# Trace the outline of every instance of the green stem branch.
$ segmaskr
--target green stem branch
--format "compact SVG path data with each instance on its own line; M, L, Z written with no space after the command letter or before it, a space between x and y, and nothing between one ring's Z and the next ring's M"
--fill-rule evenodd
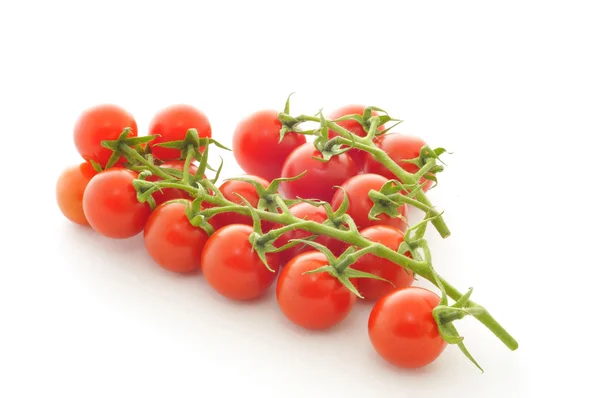
M130 147L126 144L122 144L119 149L130 162L133 159L140 163L153 173L153 174L166 180L174 180L175 178L164 171L157 166L152 164L136 151Z
M393 173L402 183L409 184L414 184L418 183L419 179L415 178L415 175L406 171L388 156L386 152L377 147L374 143L372 139L355 135L332 121L328 121L328 127L346 140L345 145L352 145L356 148L370 153L375 159ZM432 204L423 191L419 191L415 198L430 209L430 214L433 218L431 222L443 238L450 236L450 230L438 211L434 209ZM296 120L305 121L320 122L320 118L306 115L300 115Z
M186 158L185 161L183 171L183 183L187 185L188 184L190 179L189 170L190 164L194 157L194 149L195 149L193 145L188 145Z

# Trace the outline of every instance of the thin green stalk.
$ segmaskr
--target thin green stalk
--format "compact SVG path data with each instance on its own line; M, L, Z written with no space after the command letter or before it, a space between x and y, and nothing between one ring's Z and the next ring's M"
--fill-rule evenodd
M194 158L194 146L190 145L188 145L186 158L184 163L183 174L183 183L187 185L189 182L190 177L189 173L189 169L191 162Z

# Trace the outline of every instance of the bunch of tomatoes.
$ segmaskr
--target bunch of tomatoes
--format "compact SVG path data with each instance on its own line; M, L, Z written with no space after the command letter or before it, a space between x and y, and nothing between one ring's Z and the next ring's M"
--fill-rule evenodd
M111 239L126 239L143 232L145 248L156 263L168 271L193 275L199 269L210 286L223 296L233 300L252 300L265 294L276 283L275 295L283 315L300 327L316 330L327 329L343 321L353 308L358 296L330 272L310 272L328 265L330 258L310 245L297 245L266 253L266 264L254 249L251 237L257 230L257 222L250 215L234 211L221 212L208 219L209 229L191 223L189 211L195 197L191 182L206 179L197 159L188 160L182 151L164 143L184 140L189 129L195 129L199 138L212 138L213 134L208 117L200 110L188 105L173 105L162 110L153 117L147 133L153 140L131 146L137 153L164 173L152 173L141 178L151 182L166 181L169 175L178 183L188 183L189 189L165 186L152 194L153 201L141 201L136 184L144 167L125 154L116 159L112 150L102 143L116 140L126 131L131 140L139 135L137 123L129 112L115 105L102 105L84 110L75 123L73 136L76 148L83 158L81 164L65 169L56 182L56 195L58 206L66 218L75 223L93 228L98 233ZM277 187L276 195L290 203L289 212L297 218L322 224L330 218L326 206L318 206L298 198L326 203L333 212L343 206L363 237L396 251L402 243L407 226L407 204L398 207L398 217L381 214L375 219L369 216L373 203L368 192L380 190L394 175L367 152L352 148L326 159L304 133L291 131L281 135L282 124L276 110L264 110L250 115L239 122L233 134L232 148L235 159L246 173L243 180L229 179L217 187L221 196L237 205L257 207L264 191ZM413 286L414 276L409 270L373 254L365 254L352 265L352 269L379 277L350 279L363 299L374 303L368 322L369 337L375 350L389 362L399 367L414 368L429 364L441 354L447 344L440 335L432 311L440 302L440 297L431 291ZM376 145L407 172L416 173L419 167L408 160L417 158L425 142L415 137L387 132L374 138ZM272 245L280 249L292 240L310 238L312 234L299 227L282 231ZM336 256L342 255L349 246L347 242L323 235L312 238ZM362 138L367 134L365 125L353 119L339 120L338 125ZM328 117L334 121L346 115L362 115L366 107L353 105L339 108ZM284 226L263 220L259 223L259 233L275 231ZM431 181L423 180L423 190L430 189ZM211 209L215 204L203 203L204 208ZM337 134L329 130L330 139ZM201 154L206 146L197 148Z

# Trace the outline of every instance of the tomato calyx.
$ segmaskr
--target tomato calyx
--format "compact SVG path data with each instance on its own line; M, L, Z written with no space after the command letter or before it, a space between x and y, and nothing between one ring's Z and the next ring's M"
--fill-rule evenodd
M212 138L204 137L200 138L197 129L193 128L187 129L187 131L184 139L165 142L155 144L154 146L180 150L181 152L180 159L185 159L188 152L193 152L195 158L199 159L202 157L201 148L202 150L209 144L213 144L224 150L230 151L232 150Z
M323 253L327 259L328 264L310 271L305 272L304 274L311 274L325 272L337 279L351 292L361 299L365 298L360 293L352 282L352 279L359 278L370 278L391 283L391 282L383 278L373 274L351 268L352 265L363 255L371 253L376 250L376 245L371 245L362 249L358 250L351 246L347 249L338 258L325 246L319 243L310 240L302 239L293 239L292 241L308 245Z
M132 152L141 157L138 151L131 147L138 147L143 144L147 144L156 138L156 136L130 137L132 129L128 127L124 129L116 140L106 140L101 142L102 147L112 150L113 152L106 165L105 169L108 169L114 166L118 161L121 156L123 156L130 162L132 162L131 155Z
M420 169L414 174L415 180L420 181L422 177L423 179L433 181L434 185L430 188L436 187L438 183L436 175L444 170L443 162L439 156L448 151L444 148L439 148L431 149L427 144L420 149L419 156L415 158L401 161L405 163L413 164ZM443 164L437 164L438 161ZM425 183L421 185L425 186Z
M443 290L443 296L440 304L433 309L433 318L435 319L441 337L449 344L457 345L463 354L483 373L484 371L465 346L463 337L459 334L457 329L453 322L462 319L468 315L476 317L485 313L485 309L479 305L469 306L469 300L472 293L473 289L469 287L469 290L458 300L452 305L448 305L447 298Z
M315 159L322 162L328 162L333 156L337 156L347 152L354 147L354 135L351 135L352 145L348 146L343 143L344 139L338 136L329 139L329 125L321 110L319 113L320 123L320 129L314 143L315 148L322 154L322 157L312 157Z
M285 104L283 112L279 112L277 116L282 125L280 132L279 142L281 142L287 133L298 133L303 134L312 133L312 131L304 131L298 127L303 121L298 118L296 118L290 115L290 102L291 96L295 93L291 93L288 97Z
M406 218L402 215L398 209L405 203L406 203L403 195L398 194L399 191L404 185L394 180L390 180L381 187L379 191L371 189L368 194L369 197L373 203L373 205L367 217L371 220L379 220L378 215L385 214L393 218L399 217L406 222Z
M296 180L304 176L307 172L304 172L296 176L288 178L276 178L270 182L267 188L266 188L259 182L251 178L245 177L237 177L226 179L225 181L233 180L234 181L241 181L249 183L255 188L258 195L259 195L259 199L256 209L263 211L267 211L277 213L282 209L297 203L297 200L283 199L278 194L279 185L283 182Z
M152 194L160 190L160 188L153 182L147 180L148 177L152 176L152 172L145 170L140 173L136 179L134 179L133 184L134 187L137 192L137 198L140 203L144 203L147 202L150 206L153 211L156 207L156 202L153 197Z

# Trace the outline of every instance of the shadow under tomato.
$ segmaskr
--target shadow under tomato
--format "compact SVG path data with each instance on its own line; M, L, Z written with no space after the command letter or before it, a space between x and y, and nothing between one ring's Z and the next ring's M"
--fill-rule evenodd
M384 370L388 372L392 372L396 374L400 374L404 377L414 377L418 378L427 377L429 378L431 374L438 373L440 365L438 359L430 364L423 367L411 369L412 368L401 368L391 364L383 358L371 347L370 352L368 358L371 362L379 368Z
M269 302L275 299L275 283L263 294L260 296L252 299L244 300L238 300L229 298L221 294L211 287L202 276L202 272L198 272L203 281L204 287L206 289L210 292L210 296L217 301L228 304L237 306L256 305L261 305Z

